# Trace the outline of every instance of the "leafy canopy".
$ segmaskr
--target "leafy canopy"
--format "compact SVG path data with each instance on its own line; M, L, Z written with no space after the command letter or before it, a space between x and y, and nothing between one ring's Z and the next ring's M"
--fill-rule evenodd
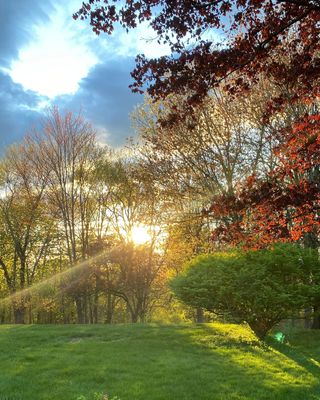
M253 174L239 186L237 191L233 194L214 196L209 212L217 221L216 228L213 233L213 240L229 243L234 245L241 244L247 247L262 247L276 241L295 241L302 240L308 245L319 246L320 220L319 208L320 204L320 186L319 182L320 172L320 138L319 133L320 119L319 115L305 116L303 120L287 129L283 134L286 140L273 152L278 161L278 166L264 177L260 178ZM238 218L232 218L235 214Z
M196 307L202 307L219 315L228 316L239 322L246 322L259 338L263 339L268 332L276 323L298 311L303 307L310 305L319 292L320 264L317 251L290 244L277 244L273 248L247 252L235 251L228 253L218 253L199 256L186 265L185 272L175 278L171 282L171 287L177 297L186 304Z
M319 76L319 38L320 2L316 0L216 0L212 1L202 0L137 0L123 2L119 0L90 0L83 3L81 9L74 14L74 18L89 19L94 32L112 34L118 23L128 30L136 28L139 23L147 20L155 32L159 42L168 43L173 51L172 55L149 60L143 55L137 56L135 70L131 73L135 81L132 86L133 91L141 92L145 84L149 84L149 93L159 98L164 97L171 93L183 93L188 95L190 104L194 104L202 100L210 88L235 72L242 72L242 77L238 76L231 86L233 91L235 86L246 88L248 84L246 77L253 79L263 72L276 80L290 84L299 81L301 93L310 95L312 91L318 92L317 85L313 87L313 83ZM225 37L223 46L219 48L205 34L214 30L222 31ZM288 41L284 50L283 41ZM283 57L274 56L282 52Z

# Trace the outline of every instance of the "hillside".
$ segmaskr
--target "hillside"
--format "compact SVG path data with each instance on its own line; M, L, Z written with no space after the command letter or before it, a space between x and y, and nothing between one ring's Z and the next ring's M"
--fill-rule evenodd
M87 399L94 399L94 393L107 393L110 397L117 396L122 400L196 400L231 399L235 400L320 399L320 331L305 331L288 334L288 343L266 347L259 344L246 328L216 323L200 325L147 325L85 326L81 325L61 326L0 326L0 400L75 400L82 395Z

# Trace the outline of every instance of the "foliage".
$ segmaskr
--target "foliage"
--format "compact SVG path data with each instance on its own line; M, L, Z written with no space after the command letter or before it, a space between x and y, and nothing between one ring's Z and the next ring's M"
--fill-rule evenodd
M162 267L163 263L157 249L162 220L162 200L146 171L139 166L133 155L116 154L107 147L98 146L93 129L80 115L76 116L69 112L62 115L57 108L52 108L44 119L42 128L29 134L21 144L9 149L2 160L0 171L0 188L2 192L0 204L0 293L4 299L0 301L0 321L20 323L70 323L125 322L131 318L135 321L150 317L156 304L161 304L165 275ZM139 223L145 224L150 230L150 242L147 247L128 243L132 232Z
M98 280L103 287L105 291L124 301L131 319L131 322L135 323L139 321L143 322L150 317L154 305L161 297L164 291L164 284L165 272L161 258L150 244L141 245L137 246L132 243L123 243L123 244L113 247L97 272L97 276Z
M277 0L268 1L244 0L221 0L210 2L205 0L193 1L177 0L173 1L153 0L138 0L130 2L91 0L84 3L79 11L74 14L74 18L89 19L94 32L112 34L118 21L125 29L135 29L140 22L147 21L155 32L159 41L170 45L173 55L149 60L143 54L136 57L137 65L132 74L136 82L132 85L133 91L141 91L146 81L150 84L149 93L160 98L171 93L187 93L189 104L195 104L203 99L210 88L233 73L241 71L241 75L229 83L232 90L237 86L248 90L248 81L245 77L256 78L262 71L279 82L300 82L299 93L310 96L312 91L317 92L316 80L319 76L318 62L320 5L317 1L309 0L305 1ZM226 35L223 48L217 48L209 35L204 35L208 30L211 34L217 28ZM281 104L285 97L279 97L276 102ZM287 40L287 49L283 49L283 44ZM279 57L281 51L283 56Z
M317 364L320 348L320 331L291 332L288 336L289 344L272 347L261 346L251 331L244 326L218 323L213 324L183 325L130 325L0 326L0 356L1 372L0 397L9 394L11 399L33 400L37 399L64 400L75 400L80 394L90 399L94 392L116 395L123 400L199 399L204 400L245 399L256 400L317 399L319 392L319 368Z
M242 184L236 193L215 197L210 208L210 212L219 222L213 234L215 240L236 244L241 243L249 247L262 247L277 240L290 241L304 240L313 238L313 247L317 246L320 229L320 216L319 209L320 197L319 176L320 154L319 116L307 116L302 122L294 124L293 128L286 132L286 141L276 149L275 154L279 161L279 165L266 176L262 178L252 175Z
M309 249L304 249L297 245L278 244L269 250L265 249L257 251L242 252L238 251L199 256L189 263L184 273L172 280L171 286L177 297L187 304L196 307L203 307L218 314L235 318L239 322L247 322L259 338L263 339L268 332L276 323L298 311L303 307L310 306L320 291L319 279L320 275L320 264L317 251Z
M221 89L213 91L197 109L192 121L181 121L173 127L167 126L159 126L156 121L166 118L173 108L181 105L183 101L180 96L171 96L165 101L153 102L149 97L132 115L132 119L137 132L141 139L141 157L149 168L154 171L162 185L167 191L167 195L184 197L197 195L206 201L218 193L233 193L238 182L253 173L258 173L269 164L269 152L270 138L274 125L263 121L263 115L266 105L275 91L275 85L263 81L249 96L236 99Z
M81 8L73 18L89 19L94 32L112 34L116 24L120 23L125 29L134 29L140 22L147 21L155 32L159 42L170 44L172 55L148 60L143 54L136 58L137 65L132 74L135 81L132 86L133 91L141 92L147 82L149 93L153 99L161 99L179 95L183 98L182 104L172 102L170 112L157 118L163 127L174 126L182 120L190 123L186 133L179 132L185 139L190 136L199 109L194 106L207 101L208 92L224 83L224 88L232 95L252 93L258 82L268 77L278 87L287 89L272 93L263 110L262 120L271 121L290 104L314 104L319 95L319 50L320 46L319 35L320 5L318 1L265 0L261 1L251 0L186 1L138 0L130 2L90 0L83 3ZM280 161L280 167L261 179L252 174L247 181L238 181L236 187L243 186L237 193L219 193L211 208L222 221L214 235L231 244L245 241L247 246L261 246L279 240L297 240L312 236L313 245L318 245L319 225L319 144L318 109L312 107L304 114L294 114L283 129L276 129L271 136L274 141L279 140L280 146L274 154ZM222 46L217 46L209 36L217 31L222 35ZM203 158L211 154L212 145ZM212 173L204 186L211 183ZM184 143L178 148L184 151Z

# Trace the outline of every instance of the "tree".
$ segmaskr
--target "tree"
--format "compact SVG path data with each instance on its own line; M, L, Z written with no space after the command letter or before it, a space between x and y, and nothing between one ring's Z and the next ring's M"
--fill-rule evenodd
M45 268L49 250L56 226L55 221L51 220L45 197L45 189L47 182L47 176L43 172L29 161L34 154L34 150L32 146L21 145L13 147L8 151L1 165L1 187L2 195L0 201L0 218L1 222L0 241L0 270L3 274L9 292L12 296L12 304L15 323L24 323L27 306L25 296L18 293L31 286L35 281L40 270Z
M310 305L319 294L320 265L317 250L305 249L297 245L283 244L276 244L273 248L256 251L242 252L219 253L199 256L186 265L186 271L171 282L171 287L178 298L187 304L196 307L203 307L217 314L233 318L237 322L246 322L260 339L264 339L266 335L275 324L299 311L303 307Z
M319 210L320 198L319 175L320 155L319 116L306 116L303 122L294 124L292 129L286 131L286 141L276 149L275 154L278 160L278 166L262 178L252 175L243 183L235 194L226 196L218 196L214 199L210 208L211 213L219 222L213 234L215 240L236 244L242 244L248 247L263 247L275 241L303 241L306 246L319 247L320 217Z
M180 96L172 96L165 101L155 102L147 98L144 104L138 107L132 115L134 126L141 140L141 158L145 160L146 167L153 171L162 187L167 189L168 195L177 192L183 197L193 195L203 199L202 208L214 194L232 194L239 181L254 173L260 175L273 168L271 147L276 143L272 133L281 126L281 119L275 117L273 121L263 122L264 111L273 94L280 91L272 83L264 81L251 92L248 96L236 99L224 92L222 88L211 92L197 109L191 121L181 121L173 126L159 126L156 122L160 119L166 119L172 109L183 101Z
M163 281L164 268L162 257L157 250L163 222L163 205L158 191L155 182L151 180L147 170L142 168L139 164L134 153L121 154L111 162L107 160L100 165L99 170L100 178L105 188L108 188L108 196L105 205L109 215L110 232L113 236L113 245L110 251L97 267L97 272L100 288L107 294L108 321L111 321L116 297L126 304L132 322L143 321L150 313L156 300L158 302L164 288ZM132 234L139 225L145 226L149 232L149 242L143 245L135 246Z
M144 322L151 312L155 304L159 299L162 294L164 287L162 280L162 274L164 270L161 256L155 252L152 244L148 244L136 246L133 243L127 242L112 249L107 259L107 264L100 271L100 277L104 282L107 291L124 301L131 318L131 322L135 323L139 321Z
M300 104L314 102L319 94L319 53L320 45L319 36L320 4L318 0L218 0L209 2L204 0L180 0L170 1L138 0L122 4L117 1L101 5L100 0L92 0L84 4L73 18L90 18L90 24L97 34L104 32L111 34L117 22L127 29L135 28L141 21L148 21L158 37L158 41L171 45L172 55L149 60L141 54L137 58L137 65L132 75L135 80L131 89L141 92L145 84L149 84L148 91L153 99L161 99L180 94L184 101L179 105L174 105L162 121L162 126L177 124L181 119L188 120L197 110L194 106L204 101L209 91L224 82L224 86L232 95L250 92L263 77L268 76L276 84L289 90L274 94L265 107L263 118L270 121L289 104L296 102ZM247 210L240 202L251 203L256 212L248 214L252 217L253 225L257 225L255 219L260 213L258 226L266 225L270 231L268 242L293 234L297 239L299 230L315 231L313 235L317 240L319 215L318 185L308 179L293 179L290 167L285 168L282 161L282 167L258 184L255 175L248 179L249 184L241 194L247 198L237 202L232 193L217 200L211 208L224 208L224 220L236 208ZM280 138L280 149L286 153L286 163L290 164L297 151L293 149L293 141L302 142L313 132L314 143L305 154L317 163L319 158L319 130L317 126L318 110L310 108L305 115L297 115L285 128L273 133L273 137ZM204 34L219 28L225 35L222 47L218 47ZM288 234L288 219L283 215L289 213L289 224L291 219L292 202L294 211L292 228ZM258 194L260 187L264 197L263 203L252 199ZM187 139L191 127L180 133ZM236 214L232 221L233 227L238 223ZM306 163L315 163L307 158ZM240 216L240 225L245 220ZM304 189L301 197L300 185ZM276 199L276 210L272 202ZM258 233L254 232L254 238L258 238ZM291 153L285 151L287 145ZM280 214L280 223L276 221Z
M149 60L142 54L136 58L137 65L132 74L135 81L131 89L140 92L146 83L149 83L149 92L152 97L162 98L173 92L187 95L189 104L196 104L203 100L209 90L229 76L229 87L233 90L237 88L248 89L248 81L245 77L257 78L262 71L279 82L293 83L300 82L296 97L302 96L311 97L317 93L319 87L316 83L320 73L318 66L320 3L316 0L218 0L214 1L198 0L138 0L130 2L91 0L84 3L79 11L74 14L74 18L89 19L94 32L112 34L117 23L128 29L134 29L140 22L147 21L155 32L159 42L168 43L173 53L172 55ZM225 34L224 44L220 49L214 46L213 40L207 39L205 34L214 30L219 30ZM290 54L290 58L279 57L279 53ZM277 98L278 104L283 101L285 97ZM286 51L282 46L286 40Z
M62 115L57 108L53 107L48 112L41 131L28 136L26 140L28 145L34 150L30 162L41 170L46 179L46 195L51 206L52 217L60 222L65 246L65 251L70 265L74 265L78 262L86 260L89 252L89 239L91 228L91 224L94 219L97 207L97 203L94 198L97 182L94 178L101 151L96 145L95 134L90 124L83 119L81 115L76 116L69 112ZM78 280L78 284L72 287L73 295L77 311L77 318L79 323L84 323L86 318L87 297L86 292L87 279Z

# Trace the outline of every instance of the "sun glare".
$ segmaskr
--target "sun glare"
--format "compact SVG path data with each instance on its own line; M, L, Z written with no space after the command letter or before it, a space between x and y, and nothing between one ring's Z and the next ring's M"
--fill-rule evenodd
M150 230L148 227L141 225L133 227L133 228L131 232L131 239L134 243L138 245L146 243L151 241L151 236L149 232Z

